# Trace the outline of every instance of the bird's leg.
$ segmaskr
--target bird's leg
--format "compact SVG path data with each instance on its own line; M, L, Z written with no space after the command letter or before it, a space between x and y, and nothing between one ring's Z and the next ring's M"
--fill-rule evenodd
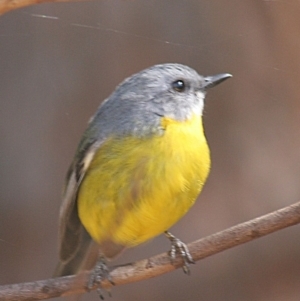
M96 284L97 286L97 292L101 300L104 300L103 292L101 287L101 283L103 280L107 280L113 285L115 285L111 278L109 270L105 257L101 254L100 254L96 264L90 275L87 287L90 291ZM110 296L110 291L109 294Z
M172 262L174 262L177 253L181 258L182 258L184 263L183 268L184 273L189 274L190 274L190 269L189 265L195 263L185 243L184 243L173 235L168 231L165 231L165 233L166 237L170 240L171 244L171 248L169 252L170 256Z

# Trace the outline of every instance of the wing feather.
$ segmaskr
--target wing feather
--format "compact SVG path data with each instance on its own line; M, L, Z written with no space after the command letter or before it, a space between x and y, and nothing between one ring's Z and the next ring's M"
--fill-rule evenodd
M76 273L84 261L89 249L93 243L92 239L83 226L79 218L77 208L77 198L79 187L96 152L102 143L98 141L94 140L80 150L78 152L73 163L72 163L67 174L66 183L63 195L63 201L60 209L59 228L59 251L60 261L55 272L55 276L62 276Z

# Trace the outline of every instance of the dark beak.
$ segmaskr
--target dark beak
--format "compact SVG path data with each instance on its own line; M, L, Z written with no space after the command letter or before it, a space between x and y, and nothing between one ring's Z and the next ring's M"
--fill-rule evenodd
M208 76L204 77L204 90L210 89L211 88L219 84L227 79L232 77L232 75L228 73L223 73L221 74L214 75L212 76Z

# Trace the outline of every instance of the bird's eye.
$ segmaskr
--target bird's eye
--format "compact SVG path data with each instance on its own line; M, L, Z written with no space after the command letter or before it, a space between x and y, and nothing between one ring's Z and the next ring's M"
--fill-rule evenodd
M185 82L182 80L177 80L172 83L172 87L175 91L180 92L184 92L184 91L186 87Z

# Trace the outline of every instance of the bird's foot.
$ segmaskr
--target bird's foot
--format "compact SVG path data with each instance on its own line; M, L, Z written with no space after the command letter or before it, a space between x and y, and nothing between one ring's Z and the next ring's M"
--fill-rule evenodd
M104 300L103 291L103 287L102 289L101 285L104 280L108 280L112 285L115 285L110 275L109 269L107 265L106 260L103 256L100 255L98 260L96 264L89 277L88 285L87 286L88 290L90 290L95 286L97 286L97 292L101 300ZM108 292L111 297L111 294L109 290Z
M182 268L183 268L184 273L189 275L190 273L190 264L194 264L195 262L192 257L185 243L184 243L169 232L165 230L165 233L166 237L170 240L171 244L171 248L169 252L172 263L174 262L176 258L176 254L178 254L183 260L184 264Z

